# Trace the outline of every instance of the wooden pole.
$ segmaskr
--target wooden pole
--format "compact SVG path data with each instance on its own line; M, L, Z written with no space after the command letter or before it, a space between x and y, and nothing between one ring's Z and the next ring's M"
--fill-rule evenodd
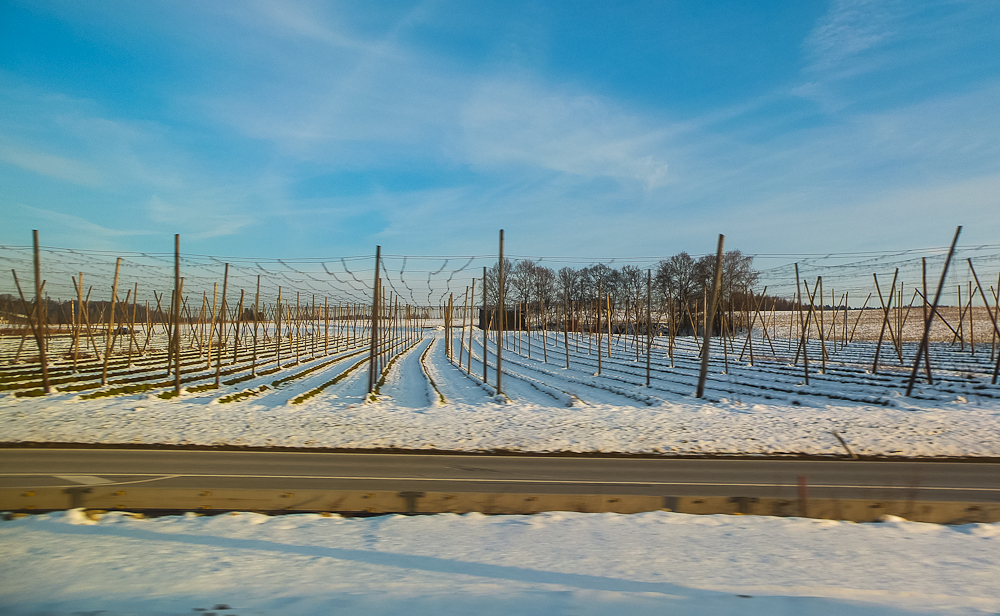
M46 333L42 307L42 286L40 270L40 247L38 230L33 230L34 279L36 300L35 305L36 341L39 351L43 388L46 394L51 393L51 388L48 371L45 337Z
M227 312L227 294L228 282L229 264L225 262L223 289L219 313L218 342L215 377L215 386L217 389L220 385L221 365L221 361L224 350L223 335L225 328Z
M234 351L232 365L238 364L238 353L241 331L243 328L243 314L244 310L243 307L245 296L245 290L241 289L237 310L235 313L234 326Z
M79 353L79 347L80 337L83 321L83 307L82 284L83 272L79 272L79 285L75 278L73 281L77 291L78 298L77 305L78 311L76 332L74 338L73 371L76 372Z
M851 333L847 343L853 343L853 339L857 327L866 307L872 296L872 293L869 293L863 305L859 311L859 313L851 330Z
M487 282L487 269L484 265L483 270L483 316L481 324L486 326L483 330L483 382L488 383L488 368L487 364L488 344L488 333L492 326L492 315L487 324L487 299L488 295Z
M647 270L647 300L646 323L647 327L646 364L646 388L650 387L651 367L652 326L651 311L651 270Z
M997 315L991 311L987 300L970 259L968 259L969 265L984 303L984 305L992 323L994 336L1000 335L1000 328L998 328L997 319ZM998 360L992 376L991 384L997 384L998 372L1000 372L1000 360Z
M569 326L569 311L568 288L564 289L564 347L566 364L566 368L570 369L569 348L568 340Z
M461 368L464 362L464 344L466 321L468 315L469 297L469 287L466 287L465 294L462 318L462 325L459 338L460 346L459 360L458 364Z
M378 309L380 277L380 255L381 247L377 245L374 273L373 288L372 315L370 343L369 373L367 387L367 393L372 394L375 384L378 336Z
M883 308L883 320L879 338L877 345L873 363L872 373L877 374L877 365L881 347L886 327L889 321L889 316L895 288L896 277L898 276L898 268L896 268L891 286L891 290L889 295L888 302L884 301L877 279L877 275L873 273L873 277L875 282L880 301Z
M921 298L922 302L923 324L926 329L929 316L928 308L928 304L926 299L927 295L926 258L922 258L922 282L923 294ZM929 356L929 352L925 354L925 365L928 384L933 384L933 380L932 376Z
M254 302L253 321L253 346L251 370L251 376L256 376L256 371L258 344L258 337L257 333L259 317L260 280L260 274L257 277L257 284Z
M175 234L175 281L173 304L172 308L173 312L173 334L172 341L175 360L174 373L174 387L175 395L180 395L180 362L180 317L181 295L182 290L180 272L180 234Z
M908 382L906 392L906 397L911 395L922 356L927 350L929 334L933 319L933 315L936 310L944 285L947 273L962 227L958 225L946 260L936 294L928 320L925 326L920 346Z
M498 309L500 313L498 320L498 333L496 357L496 383L497 395L502 394L502 350L505 326L505 287L504 248L504 229L499 230L499 251L498 274Z
M107 385L107 376L111 346L112 335L115 321L114 317L116 301L117 284L118 283L121 258L117 258L116 263L112 289L111 308L109 312L108 329L105 336L105 353L102 371L101 386Z
M138 348L137 340L135 342L134 334L137 300L138 284L136 281L134 288L132 303L132 310L129 327L129 334L130 336L128 354L128 362L127 367L131 369L132 361L133 341Z
M704 333L704 342L702 346L702 355L699 379L696 395L697 398L703 398L707 375L709 360L709 348L714 318L714 313L716 309L720 284L721 284L721 276L724 242L724 234L719 234L715 273L713 281L713 285L711 305L706 309L711 311L706 317L706 329Z
M601 313L603 306L603 289L602 285L603 281L599 279L598 298L596 309L597 333L598 335L597 340L598 376L602 375L602 338L601 317Z
M800 334L800 338L803 357L805 385L809 386L809 370L808 366L807 335L806 328L807 322L803 323L802 306L802 295L798 265L796 262L795 270L798 300L797 304L799 316Z
M467 358L467 371L471 376L471 361L474 325L472 316L470 313L470 320L468 344L469 351ZM475 305L475 278L473 278L471 290L471 301L470 305L474 307Z
M275 338L277 366L278 368L282 367L280 362L281 356L282 332L282 316L284 305L282 299L282 287L278 286L278 296L275 311L275 322L276 326L275 333Z

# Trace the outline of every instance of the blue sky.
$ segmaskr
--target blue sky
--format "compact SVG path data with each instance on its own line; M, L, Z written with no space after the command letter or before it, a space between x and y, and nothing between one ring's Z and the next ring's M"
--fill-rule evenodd
M37 227L46 245L77 248L169 251L177 231L187 252L285 258L369 254L378 243L391 254L433 255L489 254L495 250L497 228L506 228L509 252L520 255L627 257L711 252L718 232L727 234L727 246L753 253L823 253L947 245L957 224L965 225L962 244L998 243L1000 219L1000 3L987 1L681 2L416 2L354 3L278 1L216 2L0 2L0 244L26 244Z

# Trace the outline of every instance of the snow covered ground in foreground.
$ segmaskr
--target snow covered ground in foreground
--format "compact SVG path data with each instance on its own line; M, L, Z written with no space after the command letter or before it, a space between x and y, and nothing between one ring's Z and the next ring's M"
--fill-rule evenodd
M973 365L965 357L933 387L918 385L916 398L902 396L905 370L869 375L860 364L870 350L857 345L840 352L841 363L829 362L827 375L814 373L809 387L802 383L801 368L758 358L757 366L713 356L706 401L693 398L698 369L695 340L678 340L678 366L672 370L664 356L655 357L652 387L644 387L645 361L635 362L635 350L616 349L613 359L603 361L603 376L596 376L596 354L588 355L585 347L571 357L572 367L566 370L561 340L552 337L546 363L536 348L531 358L511 352L504 355L504 391L510 402L498 402L491 387L482 385L481 338L474 347L471 376L447 359L440 331L403 353L389 371L378 402L365 402L367 370L348 371L358 358L306 360L297 367L218 390L185 393L178 399L164 400L151 393L88 399L70 391L37 398L0 394L0 441L17 442L139 443L344 448L390 448L483 451L492 450L653 453L658 454L775 454L846 455L833 433L838 433L860 455L1000 457L1000 388L954 376L964 369L991 367L981 353ZM302 404L294 404L296 397L342 373L347 377ZM275 379L316 366L323 368L285 384ZM250 396L237 402L219 402L239 391ZM490 350L490 380L496 379ZM433 386L447 401L441 404Z
M136 519L120 513L105 514L92 521L80 509L0 522L0 613L32 615L101 614L105 616L214 613L218 615L447 614L755 614L824 615L983 614L1000 612L1000 524L974 524L951 527L892 519L875 524L806 519L745 516L699 516L662 512L631 515L551 513L528 516L441 515L346 518L313 514L272 517L252 513Z

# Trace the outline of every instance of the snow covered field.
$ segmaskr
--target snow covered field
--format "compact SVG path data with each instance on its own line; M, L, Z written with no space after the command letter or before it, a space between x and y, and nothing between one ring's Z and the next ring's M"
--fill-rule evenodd
M665 337L655 340L650 388L645 387L645 355L627 336L615 337L610 359L605 355L599 368L594 345L570 335L570 368L566 368L563 334L549 334L544 349L536 331L530 340L511 334L511 349L504 352L504 396L495 395L495 346L489 343L489 385L482 384L482 336L477 329L470 364L466 345L462 364L472 371L457 367L459 346L456 340L454 362L445 357L443 331L432 332L398 357L386 374L377 402L365 401L367 369L361 347L309 360L266 376L246 377L220 389L190 387L180 398L164 399L156 395L166 389L93 398L93 390L30 398L0 393L3 442L147 443L340 448L390 448L477 451L491 450L655 453L662 454L779 454L846 455L833 433L838 432L856 454L886 456L1000 456L1000 387L988 385L992 367L988 352L974 355L943 344L932 347L936 384L918 384L914 398L902 396L914 347L904 345L902 363L889 343L883 347L879 374L870 374L873 343L857 342L842 348L828 342L826 372L821 375L820 342L810 341L810 385L804 385L802 366L791 365L795 345L754 335L754 366L747 351L739 361L740 343L724 350L715 341L705 401L693 398L698 370L696 340L678 337L672 368Z
M877 524L748 516L695 516L664 512L628 515L555 512L530 516L441 515L346 518L314 514L271 517L251 513L135 519L121 512L88 517L80 509L0 522L0 614L46 615L99 614L103 616L213 614L228 615L429 614L538 614L543 616L601 614L759 614L818 615L991 614L1000 610L1000 524L975 524L951 527L892 519Z

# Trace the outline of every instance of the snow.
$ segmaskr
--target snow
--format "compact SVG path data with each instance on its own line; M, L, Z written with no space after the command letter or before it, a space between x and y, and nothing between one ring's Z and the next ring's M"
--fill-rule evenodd
M696 516L665 512L626 515L555 512L529 516L441 515L349 518L311 514L272 517L245 512L204 518L193 514L141 520L123 512L102 514L73 510L0 522L0 612L26 615L99 614L280 614L284 616L342 614L576 614L892 614L985 614L1000 611L1000 524L974 524L952 527L910 522L893 517L876 524L750 516Z
M434 331L400 357L389 370L377 401L366 401L367 368L363 367L304 403L293 404L296 397L330 380L364 357L360 349L344 352L342 361L321 357L220 390L189 392L176 399L162 400L154 392L89 399L70 391L39 397L16 397L11 393L0 394L0 417L6 442L58 442L268 446L365 449L386 448L474 451L504 450L675 454L797 454L842 456L847 453L832 433L837 432L858 455L904 457L1000 457L1000 387L987 384L992 367L988 351L958 353L946 345L932 348L937 384L919 385L913 398L902 396L907 370L885 346L879 374L869 374L873 343L856 342L840 350L831 342L826 374L820 374L819 342L810 344L811 384L804 385L801 368L782 356L795 346L776 339L773 357L768 343L755 336L755 365L738 360L739 344L724 358L717 344L713 351L706 400L693 398L697 374L696 341L678 338L673 369L662 338L654 350L652 388L644 387L645 359L617 340L612 359L603 359L601 376L596 376L596 356L570 339L571 367L566 369L562 334L548 335L548 363L543 362L539 339L534 338L532 356L504 351L504 396L495 395L494 344L489 347L490 384L482 383L482 337L476 337L470 373L457 367L458 343L454 363L445 357L443 331ZM273 387L274 381L325 362L323 368ZM223 396L250 391L253 395L232 403L219 403ZM430 378L446 400L441 403L430 383Z

